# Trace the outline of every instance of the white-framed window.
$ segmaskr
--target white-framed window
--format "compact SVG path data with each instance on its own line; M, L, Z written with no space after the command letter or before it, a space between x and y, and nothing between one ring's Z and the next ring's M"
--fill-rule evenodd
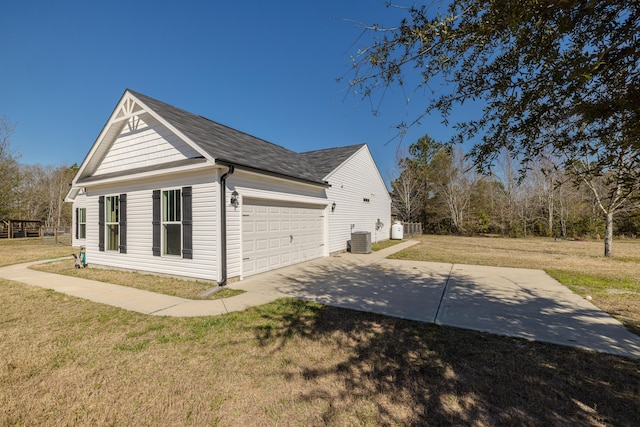
M120 232L119 228L120 214L119 209L120 197L116 195L117 196L109 196L105 197L105 209L106 245L105 249L111 251L119 251L119 236Z
M77 212L77 216L78 238L81 239L85 239L86 237L86 208L78 208Z
M173 255L180 256L182 253L182 209L181 202L182 198L180 189L162 190L162 241L163 255Z

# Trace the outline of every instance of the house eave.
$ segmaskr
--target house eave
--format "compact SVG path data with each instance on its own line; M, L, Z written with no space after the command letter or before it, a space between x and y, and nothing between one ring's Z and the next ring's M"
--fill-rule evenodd
M75 183L74 187L91 187L101 185L119 183L119 182L146 179L161 176L198 171L212 167L212 165L206 158L191 158L162 164L143 167L87 177L79 180Z
M283 174L263 169L253 167L239 163L216 158L216 165L227 166L233 165L237 169L258 175L265 175L287 181L293 181L302 184L318 187L327 188L331 186L327 181L315 181Z

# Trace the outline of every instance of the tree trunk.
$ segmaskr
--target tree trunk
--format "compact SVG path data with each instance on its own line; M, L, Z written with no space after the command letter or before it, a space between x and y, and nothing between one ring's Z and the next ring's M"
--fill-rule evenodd
M605 216L606 218L606 228L604 242L604 257L612 257L613 229L613 212L607 212Z
M549 236L552 237L554 236L554 232L553 228L554 222L554 206L553 187L549 192L547 200L548 214L548 220L547 218Z

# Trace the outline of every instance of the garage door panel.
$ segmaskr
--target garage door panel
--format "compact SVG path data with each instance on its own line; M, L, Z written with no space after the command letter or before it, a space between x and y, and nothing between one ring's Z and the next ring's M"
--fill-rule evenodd
M257 270L262 270L268 267L269 263L268 261L268 257L260 257L256 259L255 266Z
M273 238L269 239L269 248L272 250L276 250L280 248L280 239L276 237L277 238Z
M243 259L243 263L242 264L243 266L243 270L248 271L252 271L256 270L255 261L255 259Z
M324 228L324 208L310 205L299 205L282 202L252 199L245 199L243 206L242 224L243 254L243 275L247 276L323 256Z
M267 239L260 239L255 241L255 251L257 252L264 251L268 250L269 247Z

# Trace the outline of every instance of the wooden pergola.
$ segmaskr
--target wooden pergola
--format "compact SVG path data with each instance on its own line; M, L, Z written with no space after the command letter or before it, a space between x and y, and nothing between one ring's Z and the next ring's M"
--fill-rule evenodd
M14 238L35 237L40 237L41 231L41 226L42 222L38 220L8 219L0 221L0 238L6 238L10 239Z

